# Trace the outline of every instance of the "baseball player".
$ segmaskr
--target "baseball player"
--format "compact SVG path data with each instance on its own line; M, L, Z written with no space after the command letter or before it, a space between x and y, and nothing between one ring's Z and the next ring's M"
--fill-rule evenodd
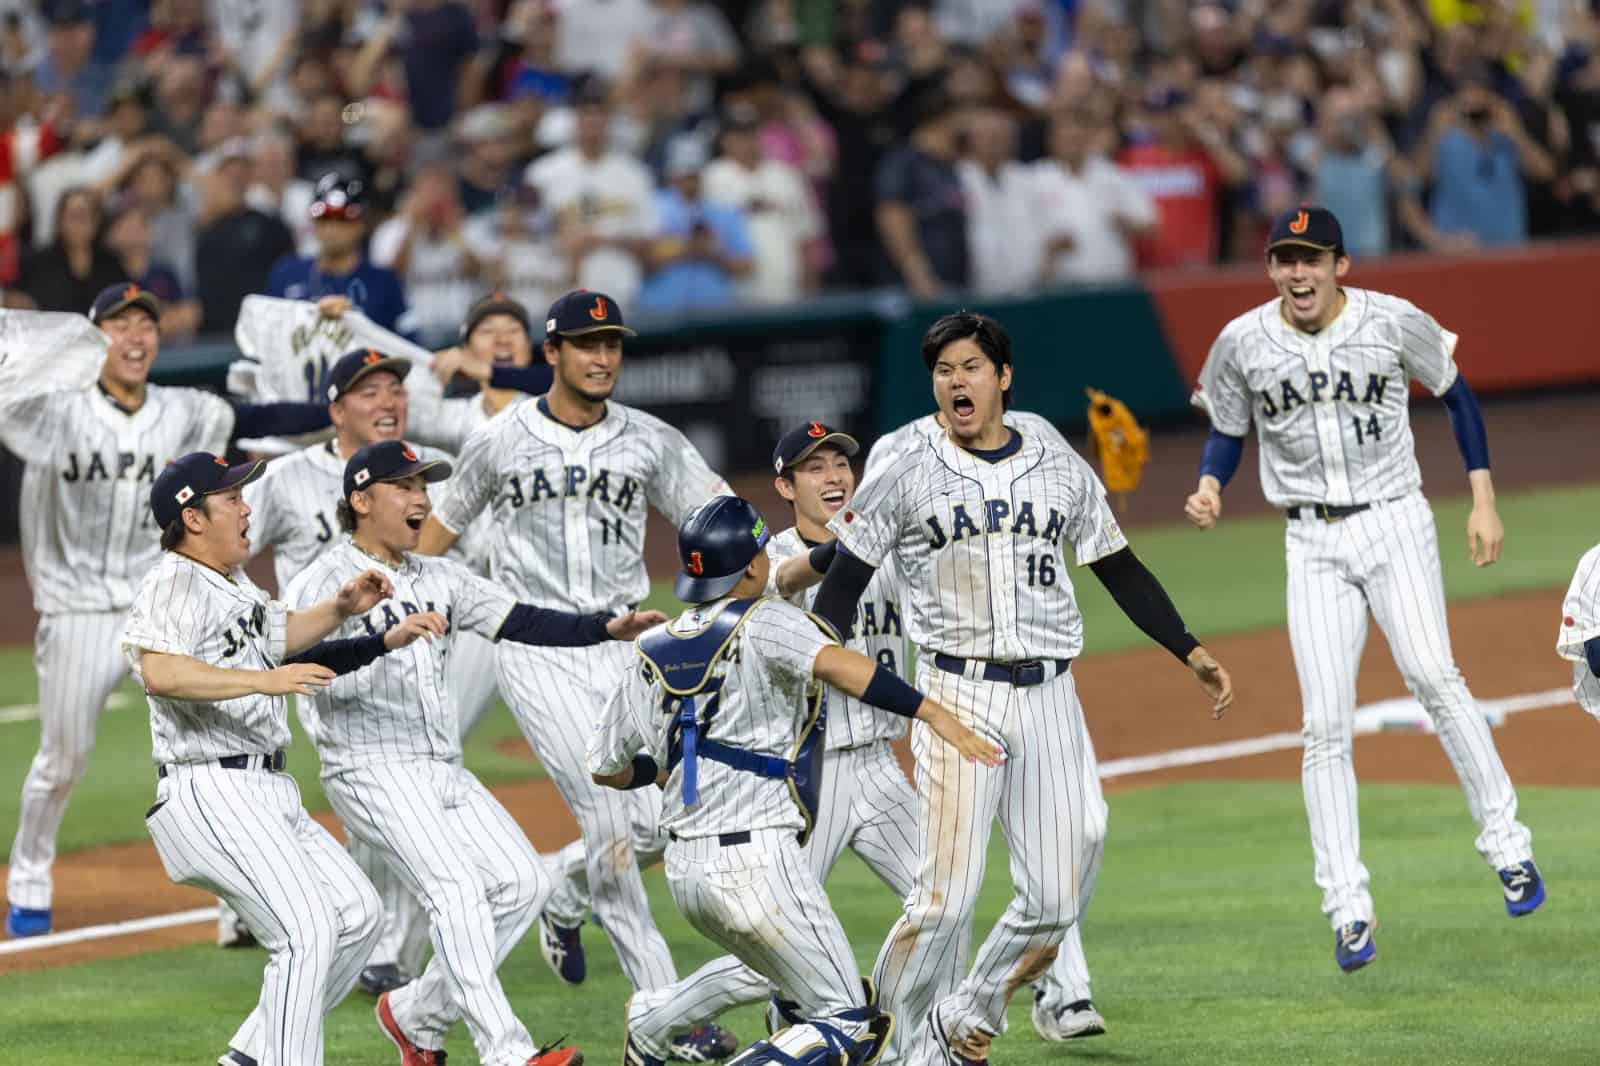
M1600 545L1586 553L1580 561L1564 601L1562 623L1558 634L1557 653L1573 663L1573 687L1575 699L1585 711L1600 718Z
M374 566L389 582L394 594L345 622L338 636L378 635L418 613L439 620L438 636L317 692L304 716L319 753L324 789L345 827L381 854L425 907L435 944L433 959L417 979L380 997L376 1011L382 1028L402 1050L404 1063L434 1063L451 1021L465 1017L482 1062L491 1066L559 1066L582 1058L575 1050L537 1053L526 1027L515 1016L496 975L498 965L523 936L551 890L550 874L514 820L461 763L460 729L446 675L455 634L467 630L490 640L573 646L630 639L666 617L654 612L613 619L605 615L583 616L518 604L508 592L454 560L411 554L430 508L426 485L449 476L449 463L422 459L403 441L385 441L362 448L346 463L338 518L345 536L292 581L286 599L291 607L318 602L354 575Z
M962 311L934 322L921 344L946 432L935 439L912 435L901 452L870 471L847 507L829 522L840 543L815 602L816 612L843 631L877 568L891 561L905 577L908 635L919 646L918 687L1008 751L1003 767L964 765L915 729L912 742L920 804L917 881L878 958L875 977L887 1008L921 1030L906 1055L924 1061L983 1062L993 1038L1004 1031L1006 1006L1015 990L1042 977L1082 907L1083 868L1099 863L1104 819L1096 817L1082 715L1069 667L1082 648L1082 622L1065 565L1065 551L1090 568L1139 627L1192 669L1220 717L1232 700L1231 680L1187 629L1160 584L1131 551L1088 464L1057 440L1008 427L1003 417L1013 377L1010 339L997 321ZM960 955L982 879L989 833L997 816L1010 846L1016 895L955 990L948 960Z
M587 754L596 782L623 789L665 784L666 875L674 900L693 926L777 986L780 1008L791 1025L748 1049L737 1061L812 1064L874 1062L892 1025L857 972L853 952L803 848L820 811L825 696L818 682L825 682L877 708L924 721L958 759L999 766L1004 755L879 662L840 647L827 625L780 599L765 596L772 561L762 550L771 536L762 517L747 501L727 495L695 509L680 529L676 595L693 607L639 639L640 666L627 672L603 711ZM661 1066L677 1002L695 994L696 975L675 986L637 992L629 1003L625 1064Z
M294 611L259 590L240 567L249 558L249 510L241 486L261 474L260 462L231 467L220 457L202 451L176 459L153 481L148 504L163 549L138 588L120 645L148 698L158 795L145 820L169 878L219 894L245 916L269 952L259 1002L230 1042L222 1064L321 1064L323 1016L348 993L378 931L379 905L375 892L343 849L302 808L297 785L282 769L289 735L286 694L310 695L341 672L358 668L428 633L419 619L364 639L316 643L336 627L394 594L388 580L373 568L354 574L326 600ZM250 1059L239 1055L240 1048L258 1048Z
M555 375L546 395L514 406L471 436L424 529L420 550L434 555L447 550L480 513L492 506L494 522L489 551L493 578L525 602L582 612L631 610L649 591L642 553L647 502L676 523L704 499L730 490L681 433L645 412L608 401L620 370L623 335L631 335L614 300L604 294L579 290L556 300L547 317L543 352ZM623 796L592 783L582 758L596 713L630 666L629 650L615 643L585 648L536 648L502 643L497 649L498 682L535 753L557 784L579 823L587 853L587 873L597 915L618 952L623 971L636 989L662 987L676 979L670 954L651 918L631 843L630 822L656 820L646 795ZM733 1050L718 1044L716 1058Z
M326 425L326 413L306 405L284 404L233 407L223 398L200 390L150 385L146 380L160 350L160 302L148 291L130 283L107 287L95 299L88 316L105 334L109 344L95 388L51 391L17 400L0 399L0 440L25 463L19 502L23 557L40 620L35 642L41 728L39 749L22 784L19 823L10 855L6 931L13 937L47 934L52 926L52 869L58 832L72 789L87 767L100 713L127 669L117 644L137 583L159 557L159 534L146 507L149 487L167 462L195 449L223 450L232 438L268 432L306 432Z
M1422 488L1408 417L1408 387L1413 380L1445 400L1475 500L1467 528L1470 556L1481 567L1498 559L1504 532L1495 508L1485 431L1478 405L1452 358L1458 338L1405 299L1340 285L1350 268L1337 219L1326 209L1308 206L1289 210L1272 225L1265 258L1278 297L1231 320L1215 341L1200 374L1194 400L1212 420L1196 491L1186 500L1185 515L1202 530L1213 527L1221 515L1221 491L1235 472L1253 419L1259 430L1263 495L1287 515L1288 625L1303 700L1303 784L1322 908L1334 927L1336 963L1350 973L1374 959L1376 919L1367 870L1360 860L1356 789L1351 755L1357 672L1371 610L1408 686L1427 712L1464 788L1479 832L1476 848L1500 877L1510 914L1528 914L1544 900L1545 888L1532 859L1530 832L1516 818L1517 797L1485 723L1452 658L1434 520Z

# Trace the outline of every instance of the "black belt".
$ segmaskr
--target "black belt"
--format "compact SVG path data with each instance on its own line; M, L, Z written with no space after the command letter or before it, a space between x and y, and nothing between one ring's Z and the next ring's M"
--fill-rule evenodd
M1369 502L1350 505L1309 504L1290 507L1286 509L1285 513L1290 520L1315 518L1327 521L1336 521L1368 510L1375 505ZM1392 497L1383 502L1394 502L1404 497Z
M275 771L282 771L286 764L285 752L281 749L269 755L239 755L227 756L209 761L222 768L238 770L257 769ZM158 779L162 779L169 775L166 764L158 767Z
M1049 679L1046 675L1046 665L1053 664L1056 668L1053 677L1068 671L1071 659L1055 659L1051 660L1026 660L1010 662L982 661L981 678L986 681L1010 684L1017 687L1027 687L1040 684ZM933 657L934 665L944 671L964 676L970 660L937 652Z
M741 845L750 843L752 839L752 834L749 830L718 834L717 839L719 845L724 847ZM676 833L668 832L669 837L674 843L682 839Z

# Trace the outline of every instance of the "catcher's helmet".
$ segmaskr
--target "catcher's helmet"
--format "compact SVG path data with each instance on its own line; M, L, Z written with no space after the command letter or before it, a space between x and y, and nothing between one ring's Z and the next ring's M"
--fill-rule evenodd
M679 551L682 570L675 580L674 592L682 600L689 603L707 603L725 595L738 583L745 569L767 544L771 534L763 518L754 506L740 497L726 495L715 497L692 512L679 530Z
M316 182L313 201L310 206L310 215L313 220L325 219L354 221L364 218L366 202L365 184L360 178L351 176L339 171L332 171L322 175Z

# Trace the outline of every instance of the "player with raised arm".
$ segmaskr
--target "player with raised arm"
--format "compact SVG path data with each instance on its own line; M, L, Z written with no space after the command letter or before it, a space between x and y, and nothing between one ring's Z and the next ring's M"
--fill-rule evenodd
M962 765L918 728L912 735L920 809L917 881L877 960L875 974L885 1005L915 1028L914 1041L898 1042L892 1056L958 1063L984 1062L1014 992L1045 974L1066 931L1081 914L1084 867L1099 863L1104 822L1097 820L1082 715L1069 667L1082 648L1083 623L1064 564L1067 550L1096 574L1134 623L1194 671L1217 717L1232 703L1231 679L1188 630L1160 584L1130 550L1092 470L1073 450L1053 439L1017 430L1003 420L1013 376L1010 339L997 321L961 311L938 319L924 336L922 349L946 432L934 439L913 434L899 453L870 471L847 508L829 522L840 543L816 599L817 613L844 630L876 569L892 560L905 578L908 635L919 648L918 687L1008 752L1003 767ZM1011 852L1015 897L982 945L968 975L960 975L993 822L998 817Z
M1458 337L1405 299L1341 285L1350 267L1337 218L1323 207L1292 208L1273 222L1266 251L1267 271L1278 295L1229 322L1211 347L1194 398L1212 420L1196 488L1184 511L1199 529L1213 528L1222 513L1221 491L1236 471L1252 421L1258 428L1263 495L1287 515L1288 627L1303 701L1303 787L1322 908L1335 930L1335 962L1348 973L1374 958L1376 917L1367 870L1360 859L1356 785L1352 757L1357 674L1370 612L1387 638L1404 681L1428 714L1465 790L1479 832L1475 847L1501 880L1509 914L1528 914L1543 902L1546 890L1532 857L1530 831L1516 819L1517 798L1488 728L1452 657L1434 519L1422 488L1409 421L1409 386L1414 380L1445 401L1475 501L1467 526L1469 553L1476 566L1490 566L1500 555L1504 532L1495 508L1485 429L1479 408L1453 357Z
M58 832L74 786L87 768L101 712L127 668L117 645L137 583L159 557L159 534L148 509L148 490L165 464L195 449L223 452L231 439L279 432L300 433L327 426L326 413L307 404L236 405L203 390L150 385L147 378L160 350L160 303L149 291L127 282L99 292L87 316L104 333L109 345L94 387L51 391L18 399L0 398L0 440L25 463L18 504L24 564L40 619L35 640L41 730L39 748L22 783L20 812L8 870L6 931L12 937L47 934L52 927L53 867ZM52 353L18 353L29 359Z
M161 535L161 555L148 570L136 594L120 647L148 697L158 794L145 822L170 879L218 894L246 918L270 953L258 1002L219 1061L227 1066L323 1063L323 1018L349 991L378 931L379 905L375 892L345 852L304 810L296 782L282 771L289 735L286 694L310 695L337 676L414 642L443 621L419 616L374 637L322 642L322 637L394 593L387 579L372 568L354 574L322 601L294 611L259 590L240 567L249 557L249 511L241 487L262 472L260 462L231 467L220 456L199 452L179 457L155 479L147 504ZM236 1052L245 1046L260 1049L249 1059Z
M648 503L676 523L709 497L730 491L683 435L654 416L609 400L619 375L624 335L631 335L615 302L604 294L579 290L557 299L548 313L543 355L555 374L547 394L516 405L471 436L424 529L420 551L441 554L488 508L495 515L487 552L494 579L524 602L572 611L617 613L634 609L650 590L642 549ZM585 648L539 648L501 643L497 649L498 681L526 738L577 819L587 854L587 878L595 912L617 951L624 972L636 990L672 984L676 974L665 942L655 927L633 853L633 823L656 824L655 798L641 792L626 796L595 786L584 766L584 753L597 713L630 665L629 649L614 643ZM732 1054L731 1037L714 1027L681 1052L693 1062Z
M820 813L825 723L823 682L879 710L922 720L956 759L998 766L1004 754L880 663L841 647L827 624L778 598L765 596L772 562L763 551L771 532L749 502L726 495L693 511L680 529L676 595L693 607L639 639L639 664L626 675L607 703L590 743L587 761L596 782L623 790L664 786L663 825L667 832L666 873L675 902L694 927L777 987L777 1007L789 1025L740 1054L738 1062L817 1066L841 1062L866 1066L876 1060L893 1025L858 972L853 952L804 849ZM662 1066L681 1001L697 995L698 973L673 986L635 992L627 1010L626 1066Z

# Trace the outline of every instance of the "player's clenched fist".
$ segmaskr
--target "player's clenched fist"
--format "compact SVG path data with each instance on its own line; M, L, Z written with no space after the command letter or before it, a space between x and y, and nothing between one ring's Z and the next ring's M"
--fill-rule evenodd
M341 615L346 617L367 611L383 600L393 596L393 588L388 578L375 569L369 569L344 584L335 597L336 606Z
M606 631L614 640L631 641L655 626L667 622L668 616L661 612L653 611L633 611L610 620L606 625Z
M1222 512L1222 504L1219 483L1215 477L1208 475L1202 477L1196 491L1188 497L1185 506L1185 516L1199 529L1208 529L1214 527Z
M915 717L924 722L946 743L957 749L967 761L976 761L992 768L1004 763L1005 755L1003 749L981 737L961 722L947 709L935 701L924 699Z
M1197 646L1189 654L1186 661L1197 678L1214 701L1213 718L1220 719L1233 701L1233 688L1231 678L1225 669L1202 646Z
M405 647L420 639L429 640L443 636L448 632L449 624L445 617L437 612L430 611L409 615L399 624L391 627L384 633L384 647L391 652Z
M258 691L263 694L276 696L292 694L311 697L317 689L327 687L337 675L333 669L319 664L309 663L291 663L263 673Z

